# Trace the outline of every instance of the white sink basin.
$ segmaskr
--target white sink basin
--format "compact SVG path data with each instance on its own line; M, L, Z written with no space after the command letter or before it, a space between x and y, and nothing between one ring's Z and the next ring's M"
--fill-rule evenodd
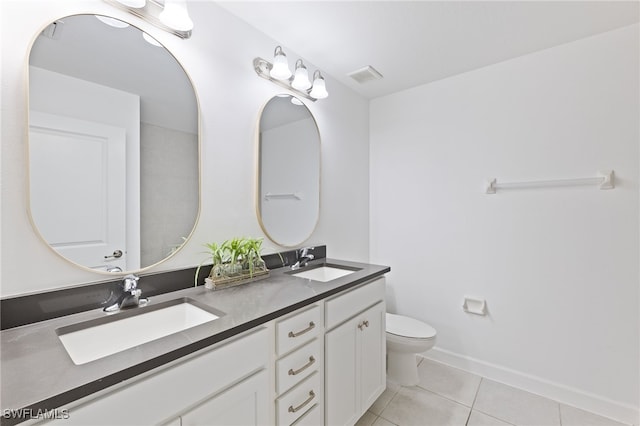
M131 308L145 310L141 312L129 311L122 312L110 317L102 318L85 323L61 328L57 330L58 336L67 351L76 365L84 364L134 347L217 319L219 316L195 305L187 299L180 299L147 308ZM117 319L122 315L128 315L121 319Z
M316 268L292 274L294 276L321 282L326 282L331 281L344 276L351 274L355 272L354 270L344 269L335 267L327 266L322 266Z

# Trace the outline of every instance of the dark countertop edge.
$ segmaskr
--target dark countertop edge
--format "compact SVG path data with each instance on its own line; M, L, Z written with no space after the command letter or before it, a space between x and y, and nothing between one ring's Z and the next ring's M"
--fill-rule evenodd
M19 413L22 409L27 413L31 410L35 412L47 410L48 411L56 409L97 392L101 391L144 373L216 344L275 319L309 305L384 275L390 271L390 266L382 269L338 287L331 289L312 297L293 304L264 316L260 317L196 342L190 344L139 364L128 367L118 372L70 390L16 410ZM3 415L0 419L0 425L14 425L31 419L29 418L5 418ZM325 259L330 263L330 259Z

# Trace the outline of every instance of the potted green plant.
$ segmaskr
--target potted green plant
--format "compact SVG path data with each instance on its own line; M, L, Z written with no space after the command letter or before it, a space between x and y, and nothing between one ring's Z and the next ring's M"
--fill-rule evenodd
M204 279L206 288L220 288L245 283L268 277L269 272L265 264L260 255L262 247L262 239L254 238L236 237L225 241L220 244L214 242L205 244L209 257L202 262L196 270L195 277L195 285L197 286L197 281L200 270L203 264L210 259L212 263L212 268L208 278Z

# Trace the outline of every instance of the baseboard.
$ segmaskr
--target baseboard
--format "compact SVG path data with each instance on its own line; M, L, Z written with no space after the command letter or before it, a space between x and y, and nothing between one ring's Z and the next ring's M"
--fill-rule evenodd
M587 411L627 424L636 425L640 424L640 412L638 408L608 399L598 395L588 393L534 376L441 349L437 347L417 356L429 359L485 377L489 379L527 391Z

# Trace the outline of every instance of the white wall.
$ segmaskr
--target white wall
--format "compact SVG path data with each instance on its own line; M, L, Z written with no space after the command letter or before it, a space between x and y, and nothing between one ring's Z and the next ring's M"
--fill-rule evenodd
M428 356L619 419L638 422L639 338L639 113L638 24L373 100L370 107L371 179L371 262L391 265L388 281L390 309L427 321L438 330L437 347ZM483 180L494 177L501 181L537 180L594 176L599 169L615 169L617 188L607 191L586 187L500 191L494 195L483 194ZM464 295L486 298L490 316L480 317L464 313L461 307Z
M183 131L147 123L140 122L140 192L141 196L140 223L140 256L142 265L152 265L165 258L188 237L197 218L199 204L198 147L198 135ZM166 200L172 200L169 204Z
M193 81L199 99L201 115L202 202L199 222L191 240L183 250L154 270L158 271L197 265L202 259L203 244L236 236L263 236L255 211L256 130L259 110L269 98L284 90L256 76L251 62L255 56L269 57L277 43L209 1L191 1L188 6L195 25L192 39L183 40L155 28L98 0L2 0L0 4L2 112L1 176L2 180L1 210L1 293L2 297L102 280L106 276L72 267L42 243L33 230L28 218L26 150L27 106L26 68L29 47L36 34L52 20L70 14L86 12L105 13L136 24L163 43L182 64ZM305 245L327 243L330 256L359 261L368 261L368 198L368 102L327 76L329 98L308 105L318 122L322 143L321 215L317 229ZM279 250L274 244L265 240L266 252ZM292 62L297 54L284 47Z

